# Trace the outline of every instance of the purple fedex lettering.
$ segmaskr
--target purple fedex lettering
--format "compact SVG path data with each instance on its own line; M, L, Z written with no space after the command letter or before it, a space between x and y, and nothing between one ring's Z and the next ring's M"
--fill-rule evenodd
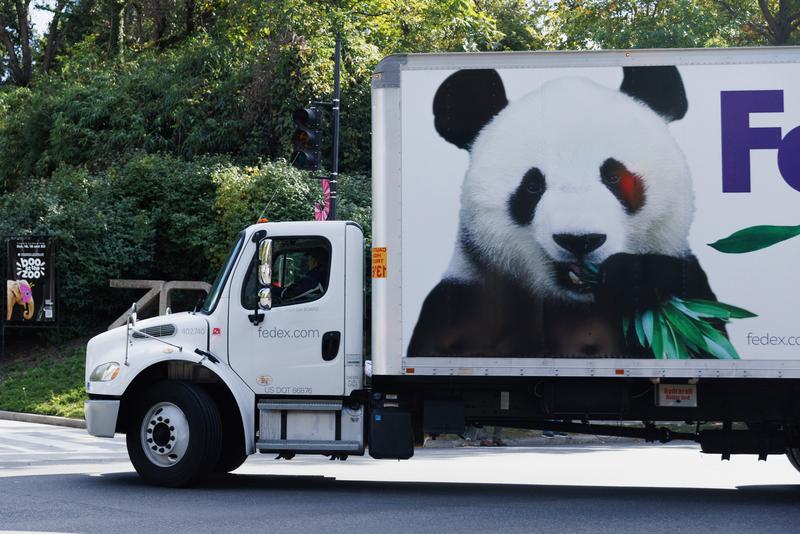
M783 112L783 90L765 90L763 91L721 91L722 164L723 192L750 192L750 149L777 149L781 139L781 128L751 128L749 124L750 113Z
M783 90L761 90L757 91L721 91L722 160L723 193L751 192L750 151L761 149L778 149L778 168L785 182L796 190L800 191L800 127L793 129L782 140L780 128L750 128L750 113L783 112Z

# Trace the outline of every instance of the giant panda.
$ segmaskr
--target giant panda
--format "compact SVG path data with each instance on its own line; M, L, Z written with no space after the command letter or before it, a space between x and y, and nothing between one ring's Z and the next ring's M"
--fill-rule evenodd
M688 105L680 72L673 66L625 67L620 88L606 87L586 78L570 77L551 80L511 103L507 100L502 79L494 69L458 70L440 85L433 100L434 126L441 138L469 152L469 163L461 191L458 239L448 270L424 301L407 350L409 356L654 357L622 332L622 317L636 310L648 309L673 296L716 300L706 275L689 247L688 235L694 212L693 184L684 155L668 129L669 123L685 117ZM583 283L587 263L598 267L595 284Z

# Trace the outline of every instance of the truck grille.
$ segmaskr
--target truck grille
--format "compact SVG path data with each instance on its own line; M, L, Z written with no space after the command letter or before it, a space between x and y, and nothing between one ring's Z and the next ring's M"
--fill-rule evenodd
M135 332L131 335L135 338L146 338L145 334L154 337L167 337L175 335L176 331L175 325L171 324L165 324L163 325L152 326L140 330L140 332Z

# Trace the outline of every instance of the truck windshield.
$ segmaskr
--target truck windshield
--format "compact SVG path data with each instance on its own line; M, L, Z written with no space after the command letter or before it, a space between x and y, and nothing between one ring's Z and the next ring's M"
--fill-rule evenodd
M238 239L227 259L224 266L219 272L210 290L201 310L202 313L209 314L215 309L220 295L223 288L243 245L245 236L243 231L238 235Z

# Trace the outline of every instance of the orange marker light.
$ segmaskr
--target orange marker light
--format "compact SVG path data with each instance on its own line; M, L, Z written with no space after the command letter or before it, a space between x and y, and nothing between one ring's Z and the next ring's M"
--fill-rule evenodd
M624 369L615 369L615 375L624 375L625 373Z
M414 374L415 370L415 368L406 368L406 374Z
M262 217L256 222L261 223L265 223L269 222L269 219Z

